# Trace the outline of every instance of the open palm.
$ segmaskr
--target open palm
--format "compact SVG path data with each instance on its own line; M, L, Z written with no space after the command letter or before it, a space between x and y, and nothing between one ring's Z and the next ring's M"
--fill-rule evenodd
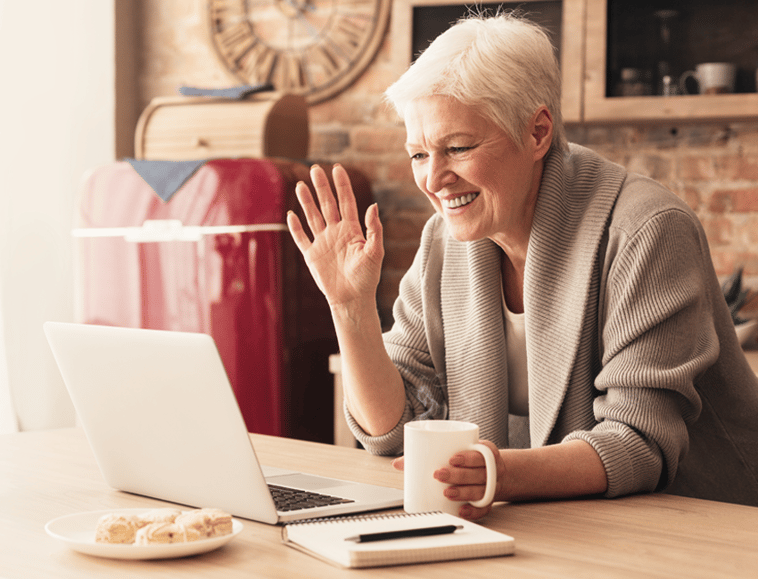
M366 237L361 229L355 198L347 172L339 165L334 165L332 175L337 195L336 200L326 174L320 166L314 166L311 170L311 178L318 201L317 205L308 186L302 182L297 184L296 193L313 237L309 238L299 218L291 211L287 217L288 226L296 244L304 256L307 265L317 284L331 305L344 305L363 299L374 299L380 276L383 256L382 229L376 204L369 207L366 216Z

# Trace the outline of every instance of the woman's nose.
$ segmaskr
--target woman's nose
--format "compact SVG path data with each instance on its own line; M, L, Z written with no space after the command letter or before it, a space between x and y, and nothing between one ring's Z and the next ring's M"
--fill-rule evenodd
M453 183L457 180L457 176L447 162L443 159L436 158L432 156L427 166L426 181L426 189L431 193L437 193L447 186Z

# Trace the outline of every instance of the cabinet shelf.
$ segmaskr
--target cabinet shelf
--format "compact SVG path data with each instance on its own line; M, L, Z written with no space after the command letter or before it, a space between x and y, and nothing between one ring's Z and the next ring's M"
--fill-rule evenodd
M588 123L609 123L670 121L681 122L752 120L758 118L758 93L742 93L715 95L639 96L629 97L607 96L608 20L608 0L564 0L564 25L568 8L581 9L580 4L584 3L585 19L584 42L584 72L581 90L581 121ZM569 37L569 31L564 28L564 38Z

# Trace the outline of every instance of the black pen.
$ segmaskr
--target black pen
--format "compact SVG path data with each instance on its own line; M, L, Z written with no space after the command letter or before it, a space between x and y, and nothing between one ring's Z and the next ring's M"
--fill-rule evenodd
M445 525L443 526L427 527L412 529L362 534L347 538L345 540L359 543L364 542L370 542L404 538L429 536L454 533L455 531L463 528L463 525Z

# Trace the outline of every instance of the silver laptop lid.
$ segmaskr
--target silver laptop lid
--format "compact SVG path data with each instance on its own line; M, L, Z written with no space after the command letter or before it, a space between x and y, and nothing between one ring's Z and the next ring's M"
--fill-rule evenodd
M217 507L237 516L271 524L278 522L277 514L221 360L212 338L206 334L132 329L92 325L46 322L44 329L65 383L107 484L120 490L196 507Z

